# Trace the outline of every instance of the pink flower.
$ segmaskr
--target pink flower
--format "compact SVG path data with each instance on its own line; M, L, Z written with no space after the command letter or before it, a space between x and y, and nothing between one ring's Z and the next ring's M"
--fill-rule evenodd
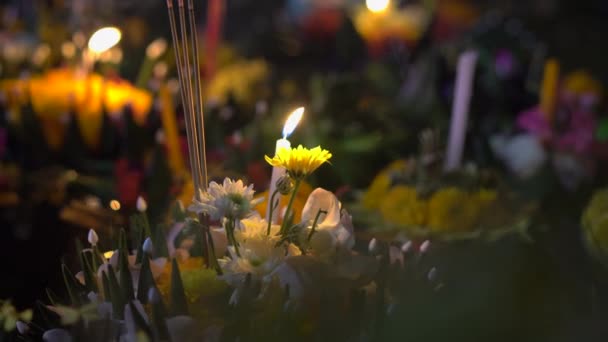
M550 140L552 136L552 129L546 119L544 115L541 111L539 107L534 107L530 109L523 112L518 116L517 121L517 125L529 133L537 137L542 140Z
M596 122L594 116L591 112L579 109L574 110L570 112L571 117L568 119L567 126L563 129L559 130L553 127L546 119L538 106L521 113L517 120L518 126L541 140L547 143L556 150L560 152L567 152L582 155L590 153L593 145Z

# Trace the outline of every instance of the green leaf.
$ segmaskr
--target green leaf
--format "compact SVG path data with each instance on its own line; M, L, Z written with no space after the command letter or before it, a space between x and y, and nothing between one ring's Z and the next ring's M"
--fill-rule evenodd
M71 304L76 306L81 304L78 295L78 288L76 279L66 265L62 264L61 268L65 286L69 296Z
M352 153L366 153L377 150L379 146L383 141L384 138L383 135L377 132L373 132L375 133L363 134L348 138L343 141L342 148L345 152Z
M155 293L157 294L157 298L151 302L152 306L152 317L154 324L155 335L161 340L167 340L169 336L168 329L166 323L167 314L167 310L159 293L158 294L158 289L154 288Z
M133 301L130 301L129 304L133 318L134 321L136 326L136 330L138 331L142 331L147 335L148 339L148 340L152 340L152 330L139 311L136 306L135 306Z
M168 250L164 227L162 225L158 225L155 231L155 238L153 239L154 247L154 251L155 257L164 257L169 258L169 252Z
M187 214L182 202L178 200L173 203L173 204L171 208L171 213L172 221L175 222L183 222L187 218Z
M126 304L126 301L117 279L113 268L111 264L108 264L108 271L109 287L113 311L113 317L116 319L124 319L124 308Z
M138 264L142 262L143 255L145 254L143 250L143 242L144 244L146 238L143 229L140 228L139 236L137 240L137 244L136 259L135 263Z
M77 255L81 255L83 252L83 246L81 241L77 238L75 238L75 246ZM80 263L80 267L84 270L85 266L83 262L82 258L79 259Z
M92 291L97 292L97 284L92 267L86 255L89 252L82 252L78 255L80 255L80 263L81 263L85 281L85 286L88 291Z
M119 266L120 286L122 291L123 299L128 300L133 300L134 298L133 282L129 266L128 256L129 256L126 237L126 232L122 228L120 232L119 257Z
M603 118L597 126L596 137L600 142L604 142L608 140L608 119L604 118Z
M104 298L106 302L111 302L112 298L111 295L110 284L109 279L106 273L107 272L102 272L102 281L104 293Z
M99 266L105 263L105 258L100 252L98 246L94 246L92 249L91 265L92 269L96 272L98 270Z
M148 292L150 288L154 286L154 281L150 266L150 259L146 254L143 258L141 265L141 269L138 284L137 299L143 304L148 304Z
M183 315L187 315L188 313L187 302L179 268L177 261L177 259L173 258L172 263L171 285L170 294L170 312L172 316Z
M45 289L47 296L47 297L52 306L56 306L60 304L60 300L58 296L49 288L47 288Z
M43 323L44 328L49 329L60 326L60 318L58 314L49 310L47 306L41 301L36 301L35 306L35 313L36 321ZM36 323L39 324L41 323Z
M137 213L130 216L130 225L131 229L135 231L144 232L143 238L141 242L143 243L143 241L146 238L151 236L150 226L145 213Z

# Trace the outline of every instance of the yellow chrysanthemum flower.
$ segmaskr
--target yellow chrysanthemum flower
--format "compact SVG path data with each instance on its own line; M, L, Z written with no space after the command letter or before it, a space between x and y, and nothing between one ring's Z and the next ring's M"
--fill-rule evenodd
M419 199L416 189L408 186L399 185L392 188L383 198L380 204L379 209L383 217L389 222L396 224L407 226L420 226L424 225L427 217L428 207L426 201Z
M250 104L254 103L260 92L264 87L260 86L268 76L269 70L267 63L262 60L255 60L251 61L237 61L220 69L210 81L206 91L206 97L222 104L227 103L230 94L235 97L238 102Z
M301 180L313 172L332 157L332 154L327 150L323 149L319 146L312 149L304 148L301 144L296 148L284 148L279 150L273 158L265 156L265 160L271 165L277 167L284 167L292 178L296 180Z
M380 172L374 179L368 189L365 193L362 200L364 207L368 209L380 209L381 201L390 189L391 185L391 173L400 171L401 170L405 170L406 166L406 160L397 160L389 165L389 166Z
M479 216L480 208L475 196L468 193L460 189L452 187L437 191L432 197L429 202L429 214L428 225L431 230L437 232L462 232L471 230L476 223Z
M606 258L607 250L608 252L608 189L604 189L595 193L590 203L584 211L582 219L583 232L587 246L593 254L602 259Z
M226 286L225 282L217 278L216 272L212 269L204 268L203 264L204 260L200 257L191 257L183 260L178 259L178 263L186 297L190 304L195 303L200 297L209 296L219 293L224 290ZM166 301L169 298L171 282L172 264L168 262L157 280L157 286L162 296Z
M568 74L563 81L563 87L570 92L577 95L591 94L595 96L600 97L603 92L603 88L600 82L593 78L591 74L584 70L578 70Z

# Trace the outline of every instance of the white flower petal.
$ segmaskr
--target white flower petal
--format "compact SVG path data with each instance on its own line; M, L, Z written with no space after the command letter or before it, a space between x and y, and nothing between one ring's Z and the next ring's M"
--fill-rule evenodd
M42 337L44 342L70 342L74 340L67 330L63 329L57 329L59 328L55 329L52 329L45 332Z
M334 194L322 188L316 188L309 196L305 204L302 214L302 221L311 225L320 210L327 212L325 214L321 214L317 223L318 227L322 227L326 226L331 227L337 226L340 222L340 203Z

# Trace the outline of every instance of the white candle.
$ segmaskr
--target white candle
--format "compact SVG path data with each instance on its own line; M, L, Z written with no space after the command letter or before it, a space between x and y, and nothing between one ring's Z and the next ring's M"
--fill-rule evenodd
M469 111L470 101L472 94L475 69L478 53L475 51L466 51L460 55L457 68L450 130L444 166L444 171L450 171L458 169L461 163L465 140Z
M283 129L283 138L276 141L275 150L275 156L280 149L290 148L291 144L287 138L295 129L301 119L304 112L304 107L299 107L291 113L286 122ZM270 216L270 211L272 206L270 202L273 194L276 190L276 183L280 178L286 174L286 170L281 167L273 167L272 171L271 180L268 193L268 201L266 217L268 221L276 222L280 210L277 206L273 212L272 219ZM280 203L281 196L278 193L275 197L275 203Z

